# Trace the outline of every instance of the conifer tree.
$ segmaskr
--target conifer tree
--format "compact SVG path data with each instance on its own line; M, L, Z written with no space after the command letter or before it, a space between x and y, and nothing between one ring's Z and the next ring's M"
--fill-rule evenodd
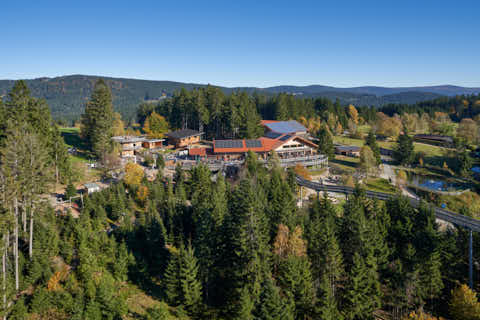
M284 298L280 295L280 290L274 283L272 277L267 277L262 287L263 287L261 298L260 306L257 318L263 320L293 320L293 306Z
M202 288L201 283L198 278L198 267L197 260L194 255L194 252L190 244L186 249L181 251L181 256L180 279L182 291L181 300L183 305L190 315L197 316L201 310L202 296Z
M290 187L284 179L279 168L274 168L271 172L270 182L267 191L268 204L266 207L267 215L270 221L270 232L271 238L273 238L277 230L279 224L285 224L291 228L293 227L295 211L295 200Z
M325 272L320 281L318 299L317 301L316 312L321 320L343 320L343 315L339 310L337 300L332 289L331 282L327 274Z
M365 140L365 145L369 146L372 151L374 155L376 160L376 164L379 165L381 164L381 158L380 149L378 145L376 139L375 134L372 129L368 134Z
M327 156L329 160L335 159L334 158L334 148L332 136L327 127L324 123L320 129L317 135L319 152Z
M239 299L235 305L233 306L233 310L231 318L234 320L254 320L253 312L255 304L252 300L250 296L249 290L245 287L238 290L238 294Z
M287 296L291 296L295 305L295 319L307 319L313 316L314 312L314 305L316 297L315 291L313 287L313 280L310 267L310 263L306 256L301 257L290 255L280 263L278 274L279 284Z
M395 159L402 165L409 165L413 163L414 159L415 156L414 151L413 139L405 132L398 136L397 146L394 155Z
M85 107L85 112L82 116L82 135L86 140L90 147L101 160L103 162L105 162L105 158L112 146L112 142L111 140L113 127L114 115L111 90L103 79L99 79L95 84L94 90L90 98Z
M179 250L170 249L170 255L169 262L165 271L164 278L164 292L167 302L171 305L176 305L180 304L182 293L182 285L180 279L181 258Z
M221 268L225 278L223 282L223 288L227 291L224 295L228 300L227 304L233 304L240 299L239 293L244 289L250 291L250 297L255 304L258 300L260 292L260 286L267 271L268 266L267 235L267 231L264 212L258 209L258 204L251 183L247 180L242 180L232 195L229 202L229 214L225 219L222 235L222 261Z
M335 299L338 284L343 274L343 260L342 255L337 238L336 221L335 222L336 215L333 206L327 198L323 198L321 203L317 200L312 207L310 213L310 224L308 230L308 254L312 262L312 271L316 282L321 286L327 284L328 288L323 287L320 294L324 295L331 294Z

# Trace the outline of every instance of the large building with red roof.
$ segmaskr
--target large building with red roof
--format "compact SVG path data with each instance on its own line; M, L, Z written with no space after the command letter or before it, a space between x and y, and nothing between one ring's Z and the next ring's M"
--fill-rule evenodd
M221 160L233 160L241 158L248 152L252 151L258 154L261 158L266 159L269 153L273 151L277 153L280 159L285 159L289 158L311 156L317 154L317 150L318 146L312 142L300 136L288 134L281 134L274 138L262 137L258 139L224 140L214 140L212 152L216 159Z
M287 166L294 165L297 163L301 163L307 166L328 166L328 161L326 156L318 154L318 146L307 138L307 129L295 120L285 121L263 120L261 123L265 130L264 136L256 139L217 140L213 140L211 147L205 148L189 148L189 157L197 160L204 159L222 161L228 161L243 160L248 152L251 151L257 154L260 160L266 161L271 153L275 152L278 156L282 165Z

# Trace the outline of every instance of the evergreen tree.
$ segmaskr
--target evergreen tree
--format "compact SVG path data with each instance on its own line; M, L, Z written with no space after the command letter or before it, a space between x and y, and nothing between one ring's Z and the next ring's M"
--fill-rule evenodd
M272 240L280 224L285 224L291 228L293 227L296 208L295 203L295 199L290 187L286 181L285 181L279 168L274 168L270 175L270 181L267 193L268 204L266 207L267 215L270 221L270 232L271 238Z
M376 160L376 164L379 165L381 164L381 158L380 149L377 143L375 134L371 129L368 134L365 141L365 145L369 146L372 151L374 155Z
M334 146L332 136L327 127L324 123L320 129L317 136L318 140L318 151L322 154L326 155L327 156L329 160L333 160L335 156L334 153Z
M312 262L312 270L315 281L321 286L328 283L328 288L323 286L321 294L324 295L330 294L335 297L338 285L343 273L343 260L342 255L337 238L336 215L335 211L330 201L325 197L321 203L317 200L312 207L310 211L310 223L308 229L308 254Z
M328 275L324 274L322 277L319 288L318 302L316 308L316 312L321 320L343 320L343 315L339 310L337 300L332 289L330 281Z
M237 291L241 291L238 293L239 299L233 307L233 313L231 317L234 320L254 320L253 311L255 305L250 296L249 290L245 287Z
M402 165L409 165L413 163L415 156L414 150L413 139L405 132L398 136L397 145L394 155L395 159Z
M258 316L257 318L263 320L293 320L292 305L285 301L286 299L281 296L279 288L275 286L272 278L268 277L262 286L263 288Z
M180 280L181 257L179 251L171 249L169 262L165 271L164 278L164 292L167 302L171 305L175 306L180 304L182 293L182 284Z
M295 306L295 319L307 319L312 317L314 313L314 305L316 297L314 288L313 287L313 280L310 267L310 263L307 258L308 257L291 255L279 264L278 278L280 287L285 291L285 294L293 299Z
M201 297L202 288L201 283L198 278L198 269L197 260L194 255L191 245L189 245L186 250L181 250L181 265L179 274L182 291L181 298L182 304L190 315L198 315L201 310L202 296Z
M251 184L248 180L242 180L239 185L234 191L229 201L229 214L225 219L222 232L222 239L221 243L222 251L222 261L220 267L224 276L222 288L226 291L223 295L227 299L227 305L232 306L239 300L241 291L245 289L250 293L249 297L253 303L257 303L260 292L260 287L264 277L267 272L268 264L267 237L268 233L264 213L259 209L254 190Z
M85 112L82 116L82 135L86 140L90 147L101 160L103 162L105 162L105 158L112 146L112 141L111 141L114 116L111 90L103 79L99 79L96 83L92 94L85 107Z
M71 181L70 180L66 187L65 194L65 199L69 199L77 195L77 190Z

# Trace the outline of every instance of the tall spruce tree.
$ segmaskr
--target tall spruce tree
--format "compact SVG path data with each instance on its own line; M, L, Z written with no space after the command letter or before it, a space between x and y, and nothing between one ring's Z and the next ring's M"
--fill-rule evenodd
M112 145L111 139L114 119L114 115L111 90L110 89L103 79L99 79L95 84L93 92L85 107L85 112L82 116L82 135L86 140L90 147L100 159L102 161L104 161L107 154L111 151Z
M190 244L187 248L181 250L181 255L180 270L179 274L182 291L181 300L183 306L191 316L198 316L202 308L202 286L200 281L198 278L198 264L193 249Z
M322 124L322 125L317 135L318 141L318 151L322 154L323 154L327 156L329 160L333 160L334 158L334 146L332 136L330 132L325 124Z
M280 293L280 289L275 285L273 280L271 277L267 277L263 285L263 289L258 313L257 318L263 320L294 320L293 309L293 303L286 298L282 297Z
M224 225L222 229L222 239L221 243L222 251L222 261L221 268L224 276L223 283L227 306L233 307L237 301L241 299L240 293L244 290L248 290L250 300L256 303L259 299L261 284L268 271L268 259L267 236L268 234L265 215L263 211L258 209L255 192L250 181L246 180L242 180L231 196L229 203L229 214L225 219Z
M413 163L415 156L414 150L413 139L405 132L398 136L397 145L394 154L395 159L402 165L409 165Z
M370 147L375 157L377 165L380 165L381 163L381 158L380 149L377 143L375 134L372 129L368 134L365 140L365 144Z

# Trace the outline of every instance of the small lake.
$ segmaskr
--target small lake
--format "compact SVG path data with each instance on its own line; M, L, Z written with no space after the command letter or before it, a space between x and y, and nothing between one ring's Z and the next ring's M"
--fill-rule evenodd
M434 191L458 191L468 189L465 185L460 183L450 182L435 176L424 175L420 175L412 173L409 173L408 178L410 184L415 185L419 187L428 189Z
M471 170L473 172L479 174L480 172L480 166L474 166L476 167L472 167Z

